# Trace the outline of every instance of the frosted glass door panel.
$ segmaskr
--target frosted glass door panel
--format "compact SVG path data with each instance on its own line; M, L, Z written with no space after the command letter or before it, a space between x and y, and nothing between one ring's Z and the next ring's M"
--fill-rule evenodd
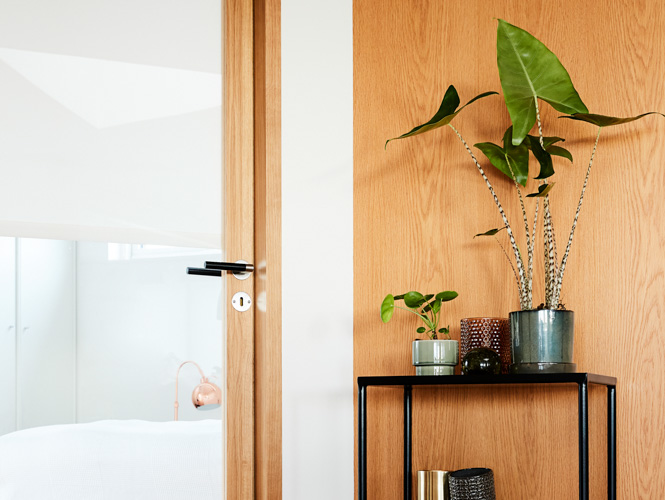
M1 237L0 242L0 435L16 430L16 409L15 400L16 396L15 375L16 366L15 361L15 280L15 238Z
M0 234L14 236L221 248L222 205L222 60L221 1L205 0L57 0L25 0L2 3L0 10L0 154L3 178L0 188Z
M222 320L220 308L221 278L186 275L185 268L208 260L220 261L221 253L196 254L175 248L169 249L172 254L109 260L109 244L80 241L77 245L78 335L77 405L78 423L109 419L137 419L153 421L172 421L177 367L190 358L200 365L205 374L215 376L212 381L222 386ZM222 410L197 411L191 403L191 393L200 381L200 374L193 365L186 365L180 372L179 420L222 419Z
M18 393L18 428L23 429L31 427L75 422L76 313L75 272L75 243L66 241L27 239L21 239L19 243L18 275L19 289L18 355L17 359L18 371L17 389Z

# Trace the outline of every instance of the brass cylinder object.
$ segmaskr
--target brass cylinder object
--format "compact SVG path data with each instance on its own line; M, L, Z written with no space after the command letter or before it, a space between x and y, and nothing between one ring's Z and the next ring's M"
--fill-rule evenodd
M417 500L450 500L449 487L449 471L433 470L421 470L417 472Z

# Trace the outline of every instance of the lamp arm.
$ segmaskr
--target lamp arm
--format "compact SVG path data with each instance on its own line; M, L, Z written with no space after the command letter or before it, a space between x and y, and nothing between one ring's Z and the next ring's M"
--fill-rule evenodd
M178 400L178 387L179 373L181 369L184 365L189 363L194 364L197 368L202 377L202 381L206 381L207 379L199 365L195 361L189 360L184 362L178 367L176 375L175 393L174 412L174 421L178 421L178 409L179 405Z

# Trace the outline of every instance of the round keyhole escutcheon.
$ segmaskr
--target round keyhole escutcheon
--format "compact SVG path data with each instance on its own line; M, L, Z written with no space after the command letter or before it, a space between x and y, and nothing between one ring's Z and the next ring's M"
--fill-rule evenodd
M238 292L232 296L232 306L238 311L242 312L247 311L250 307L252 302L250 297L247 293L243 292Z

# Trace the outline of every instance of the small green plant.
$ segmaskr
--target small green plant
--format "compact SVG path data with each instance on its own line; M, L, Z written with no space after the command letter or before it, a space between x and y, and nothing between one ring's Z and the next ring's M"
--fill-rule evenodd
M388 323L393 316L395 308L406 310L411 312L416 315L425 323L426 327L418 327L416 331L419 333L426 333L429 339L434 340L438 339L438 334L443 334L449 340L449 327L442 328L438 328L440 317L440 312L442 303L455 299L459 294L454 291L444 291L437 294L430 294L424 295L415 291L411 291L405 294L395 296L388 294L384 299L381 306L381 318L384 323ZM399 301L403 300L406 307L402 307L395 305L395 301Z

